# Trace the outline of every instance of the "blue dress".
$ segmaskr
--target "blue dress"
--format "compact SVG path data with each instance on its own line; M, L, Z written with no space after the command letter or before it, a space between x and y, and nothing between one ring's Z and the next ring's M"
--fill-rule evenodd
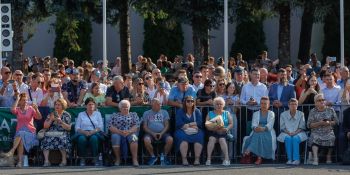
M263 132L253 132L253 133L246 141L245 147L243 150L248 150L258 156L267 159L274 159L270 156L272 156L273 149L272 142L272 137L270 132L269 131L265 131ZM265 126L267 123L267 114L266 116L262 116L260 112L260 116L259 125L261 126Z
M175 137L176 149L178 152L181 142L185 141L189 143L198 143L203 145L204 141L204 135L202 129L203 128L202 123L202 115L199 109L196 108L194 112L190 118L188 117L187 116L183 109L182 108L176 111L176 130L174 135ZM194 118L197 118L196 119L195 123L196 122L199 129L198 134L188 135L181 129L183 126L183 125L189 123L194 122Z

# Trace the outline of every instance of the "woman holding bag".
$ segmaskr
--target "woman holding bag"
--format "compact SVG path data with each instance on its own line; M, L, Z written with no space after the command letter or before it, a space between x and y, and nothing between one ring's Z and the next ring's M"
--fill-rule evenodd
M226 137L229 131L232 129L233 125L233 121L232 117L229 112L224 110L225 104L225 100L221 97L216 97L213 101L214 111L210 111L206 117L206 121L210 121L215 119L217 117L221 117L222 122L223 120L223 125L214 127L210 127L206 126L206 127L209 132L209 139L207 147L207 159L206 164L207 166L211 165L211 155L215 145L215 143L219 142L222 151L224 155L224 159L222 165L226 166L230 166L230 161L228 151L228 146L226 141Z
M41 148L43 152L45 160L44 163L44 167L50 166L49 157L49 150L60 150L62 156L62 160L59 166L65 166L67 163L66 156L67 158L67 152L69 152L71 147L70 135L71 125L71 115L64 110L67 108L67 102L62 98L58 98L54 103L54 110L47 118L44 123L44 129L46 129L43 140L41 142Z
M202 129L202 115L199 109L196 108L194 99L191 95L184 98L183 104L184 108L180 108L176 113L176 129L175 133L176 145L176 149L180 150L182 158L182 163L185 167L189 165L187 158L188 146L189 143L194 143L194 147L195 157L194 165L200 165L200 154L201 154L204 141L204 135Z
M80 166L85 166L85 162L86 152L86 148L89 147L91 148L92 156L96 158L94 158L94 162L95 166L99 166L101 164L98 160L99 145L103 140L105 138L102 138L99 132L103 130L103 120L100 112L96 110L96 103L93 98L90 97L85 100L86 110L87 111L80 112L76 121L75 130L76 131L75 140L77 142L78 148L78 153L80 157L82 157L80 160Z

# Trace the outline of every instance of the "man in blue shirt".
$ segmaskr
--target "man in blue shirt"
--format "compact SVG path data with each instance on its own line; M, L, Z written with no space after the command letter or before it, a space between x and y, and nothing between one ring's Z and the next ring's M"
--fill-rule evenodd
M196 98L196 93L195 89L191 86L189 86L189 81L187 77L181 77L178 79L177 86L172 88L169 94L168 101L168 105L171 106L181 108L183 107L183 99L187 96L191 96L194 98Z

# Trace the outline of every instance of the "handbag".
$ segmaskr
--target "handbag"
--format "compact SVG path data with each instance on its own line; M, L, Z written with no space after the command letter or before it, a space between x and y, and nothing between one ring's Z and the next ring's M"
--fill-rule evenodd
M45 135L47 129L41 129L37 134L37 139L41 140L42 139L46 136Z
M96 133L96 134L100 139L104 141L107 137L108 139L108 135L104 132L101 130ZM86 111L85 112L89 119L94 128L95 130L96 128L94 124Z
M198 129L192 128L188 128L183 131L188 135L193 135L198 133ZM194 122L196 122L196 118L195 111L193 112L194 118Z

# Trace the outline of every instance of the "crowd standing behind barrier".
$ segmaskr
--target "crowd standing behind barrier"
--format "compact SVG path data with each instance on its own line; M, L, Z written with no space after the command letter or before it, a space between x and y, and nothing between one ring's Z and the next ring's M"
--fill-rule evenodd
M26 161L27 156L22 157L24 140L12 128L21 122L21 115L15 112L12 116L7 109L17 102L21 93L27 96L23 109L39 106L38 114L42 115L42 119L35 122L37 132L42 128L49 130L57 130L56 134L65 133L65 138L47 135L40 143L40 147L44 149L44 165L49 167L48 150L60 150L62 156L61 167L67 164L66 157L79 156L81 166L85 165L84 153L91 152L94 165L99 165L108 157L106 149L114 151L114 165L121 165L120 152L121 142L130 143L133 165L138 166L138 161L144 158L144 151L138 152L144 145L137 135L145 129L137 122L128 128L126 119L111 125L106 120L118 121L113 114L120 110L120 115L126 117L130 111L138 111L137 120L141 121L145 119L139 119L155 98L169 113L169 130L176 143L172 151L167 150L162 152L160 158L164 164L176 163L179 154L183 165L188 165L187 156L193 157L195 166L204 162L200 158L207 157L207 165L211 165L211 154L214 140L209 132L218 132L219 128L213 129L205 128L206 116L212 116L211 111L216 110L213 102L216 97L222 97L226 104L225 109L232 120L232 124L224 125L226 134L230 135L231 141L219 139L224 156L223 165L227 165L241 157L239 150L247 149L243 143L247 143L243 138L253 132L251 139L260 140L267 137L256 137L254 132L265 131L275 130L277 135L285 132L286 122L280 122L284 111L289 111L289 100L296 98L299 102L298 110L304 113L307 127L299 126L301 131L310 131L309 149L302 150L314 165L318 165L318 158L314 146L334 146L334 149L328 149L327 162L340 161L342 152L347 148L347 141L350 137L347 109L349 102L350 90L349 69L335 62L331 62L328 57L323 65L318 61L316 54L312 54L309 63L302 65L299 61L296 67L289 65L280 68L277 60L270 59L267 52L263 51L253 64L248 65L240 53L229 59L229 71L224 71L222 59L215 60L213 56L196 68L194 65L195 59L190 53L185 59L177 55L172 63L164 54L160 56L155 65L151 59L140 55L129 73L122 75L121 59L117 57L111 67L103 67L100 59L96 65L92 62L84 61L78 66L71 60L64 58L60 64L56 58L25 58L23 62L24 68L20 70L12 70L10 65L1 68L0 93L0 102L2 123L0 144L5 145L2 149L9 152L0 156L7 157L14 155L16 147L19 156L18 167L27 166ZM334 118L330 120L331 126L319 124L321 129L315 129L314 125L308 122L315 110L320 109L314 98L323 92L325 109L335 111ZM277 143L272 151L268 151L273 156L267 156L256 148L247 146L258 158L255 164L261 164L263 157L274 160L284 160L285 150ZM263 121L255 116L260 108L262 97L272 102L267 116L274 115L274 126L268 121ZM323 129L334 132L334 144L324 144L324 141L314 141L314 131ZM281 139L286 142L287 164L299 165L301 159L294 155L298 150L293 150L293 156L288 146L289 140ZM81 112L78 118L79 122L85 112L85 119L91 119L90 125L83 129L73 123L81 125L76 119L77 111ZM100 148L92 145L100 145L91 136L98 135L111 134L112 139L107 135L106 140L97 139L105 144ZM151 146L146 138L147 151L151 154L148 164L154 164L158 157L150 150ZM71 139L78 141L78 155L74 152L75 146L71 147L67 132L75 133ZM94 119L94 110L97 106L101 110L102 125ZM66 101L67 107L65 114L57 107L57 100ZM196 108L187 114L187 102L193 100ZM121 108L120 103L128 103L128 112L123 113ZM93 101L93 107L82 108L87 100ZM89 141L88 151L80 147ZM194 132L186 139L182 133ZM244 157L249 154L244 151L243 162L249 162ZM31 148L24 145L27 155ZM294 143L303 142L304 137ZM200 135L193 140L192 135ZM55 138L59 142L65 144L56 144ZM57 112L50 113L50 108ZM115 127L123 125L124 129ZM186 131L192 127L194 131ZM250 139L248 143L256 143ZM28 126L22 128L28 131ZM186 119L181 123L180 118ZM17 105L21 109L21 102ZM29 141L35 141L35 137ZM176 153L179 149L181 154Z

